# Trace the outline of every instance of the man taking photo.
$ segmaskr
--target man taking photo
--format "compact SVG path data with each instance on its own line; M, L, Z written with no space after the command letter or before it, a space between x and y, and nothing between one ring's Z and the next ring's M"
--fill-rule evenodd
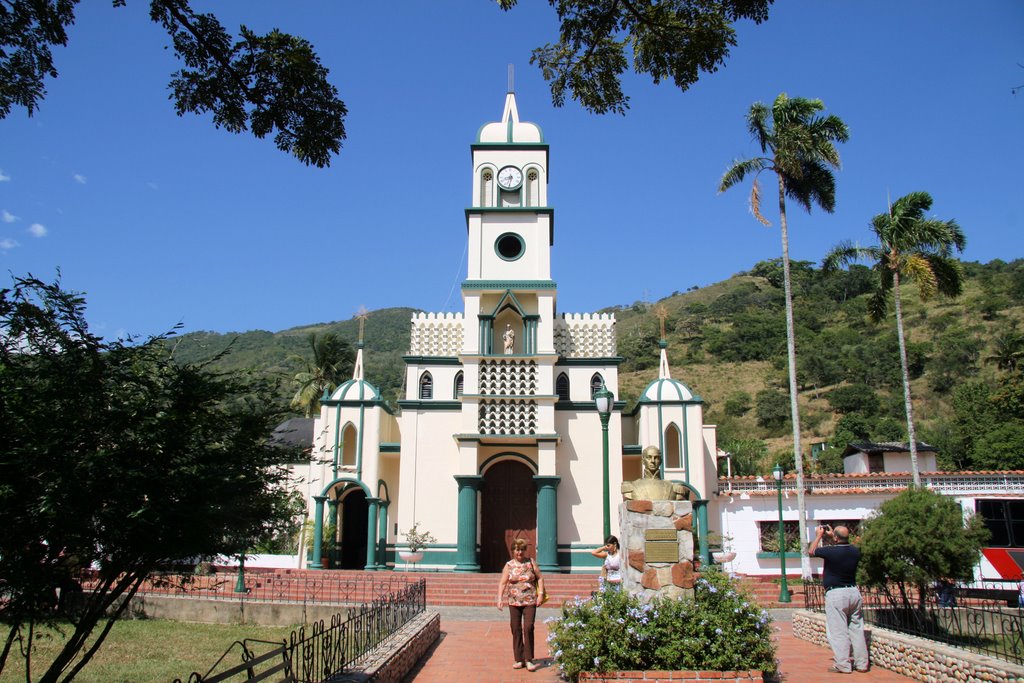
M834 663L829 672L851 674L850 652L852 646L853 658L853 669L859 672L868 672L868 652L864 635L862 609L862 597L856 585L856 574L861 551L849 542L849 529L845 526L838 526L833 529L826 525L819 525L815 537L808 549L808 555L824 559L823 581L827 637L834 654ZM821 546L822 539L827 536L833 545Z

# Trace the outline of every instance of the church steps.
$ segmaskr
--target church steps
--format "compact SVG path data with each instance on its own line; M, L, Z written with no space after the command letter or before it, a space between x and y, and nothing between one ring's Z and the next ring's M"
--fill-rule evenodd
M296 585L275 591L276 599L304 600L303 580L312 580L329 587L325 591L328 595L344 592L357 600L370 600L374 595L368 586L388 586L393 584L396 589L407 581L425 579L427 583L427 603L432 606L465 606L490 607L495 605L500 573L416 572L396 571L371 572L355 570L310 570L283 569L279 570L247 570L247 576L262 587L292 581ZM598 587L596 574L558 574L547 572L544 577L550 599L547 606L556 607L577 597L587 597ZM799 607L803 605L804 591L798 580L789 584L792 602L787 604L778 604L779 588L776 577L742 576L739 582L741 587L749 593L757 604L763 607ZM342 586L353 582L365 583L367 588L356 591L333 590L328 586L335 584ZM252 591L253 599L260 599L259 587Z

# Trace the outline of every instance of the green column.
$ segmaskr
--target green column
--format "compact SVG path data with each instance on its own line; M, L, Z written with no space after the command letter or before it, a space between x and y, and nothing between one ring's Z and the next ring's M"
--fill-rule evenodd
M315 502L313 552L312 561L307 567L311 569L322 569L321 550L323 531L323 513L324 503L328 500L328 496L313 496Z
M385 570L388 568L386 558L386 547L388 516L388 509L390 502L382 499L380 503L379 530L378 534L376 563L379 570Z
M541 571L556 572L560 569L557 556L557 489L561 478L557 476L542 476L538 475L533 477L537 488L537 538L536 559Z
M376 562L376 554L377 544L376 544L378 520L378 507L381 499L373 497L367 497L368 512L366 552L366 561L365 570L370 571L374 571L378 569Z
M476 544L477 532L477 493L482 485L483 477L479 475L455 475L455 479L458 485L458 518L457 547L455 571L460 572L480 572L480 566L477 560Z
M711 561L708 540L708 525L707 510L708 500L704 499L693 500L694 511L697 518L699 545L699 555L702 568L710 567Z

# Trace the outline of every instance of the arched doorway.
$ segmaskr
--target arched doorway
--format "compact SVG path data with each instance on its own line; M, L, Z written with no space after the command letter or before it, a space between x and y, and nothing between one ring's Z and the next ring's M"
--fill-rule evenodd
M366 565L368 534L368 506L365 492L357 486L343 497L341 507L341 532L340 569L363 569Z
M483 475L481 518L481 550L480 563L482 572L500 572L510 557L510 548L515 538L523 538L529 543L529 555L535 558L536 546L536 489L533 479L533 472L527 465L515 460L503 460L489 467Z

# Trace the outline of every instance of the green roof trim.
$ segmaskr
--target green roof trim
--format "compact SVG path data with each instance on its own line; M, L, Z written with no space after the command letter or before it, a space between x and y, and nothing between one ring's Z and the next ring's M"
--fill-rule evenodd
M380 452L385 453L399 453L401 449L400 448L400 443L392 442L380 442Z
M553 290L557 289L557 284L552 280L465 280L461 286L462 290Z
M511 147L523 150L538 150L548 152L550 148L549 144L545 142L524 142L486 143L476 142L471 144L471 150L474 151L482 150L483 151L507 149ZM480 130L481 131L488 124L484 124ZM479 140L479 132L476 139Z
M443 357L421 356L402 356L403 361L408 365L416 364L421 365L435 365L452 366L463 365L458 357Z
M643 448L640 444L631 444L629 445L623 445L623 455L641 455Z
M515 446L522 446L523 442L532 441L539 442L560 441L561 437L557 434L532 434L528 435L510 434L495 434L468 433L464 434L454 434L453 437L458 441L480 441L494 439L507 439L514 440L509 443L494 445Z
M555 403L555 410L563 411L596 412L596 403L593 401L566 401L562 400ZM613 412L622 412L627 405L627 401L615 401L613 405Z
M461 410L462 406L462 401L443 401L401 400L397 403L402 409L430 411L450 411Z
M617 357L572 358L570 357L561 357L555 367L568 366L583 366L588 367L608 366L612 365L617 366L624 362L624 357Z

